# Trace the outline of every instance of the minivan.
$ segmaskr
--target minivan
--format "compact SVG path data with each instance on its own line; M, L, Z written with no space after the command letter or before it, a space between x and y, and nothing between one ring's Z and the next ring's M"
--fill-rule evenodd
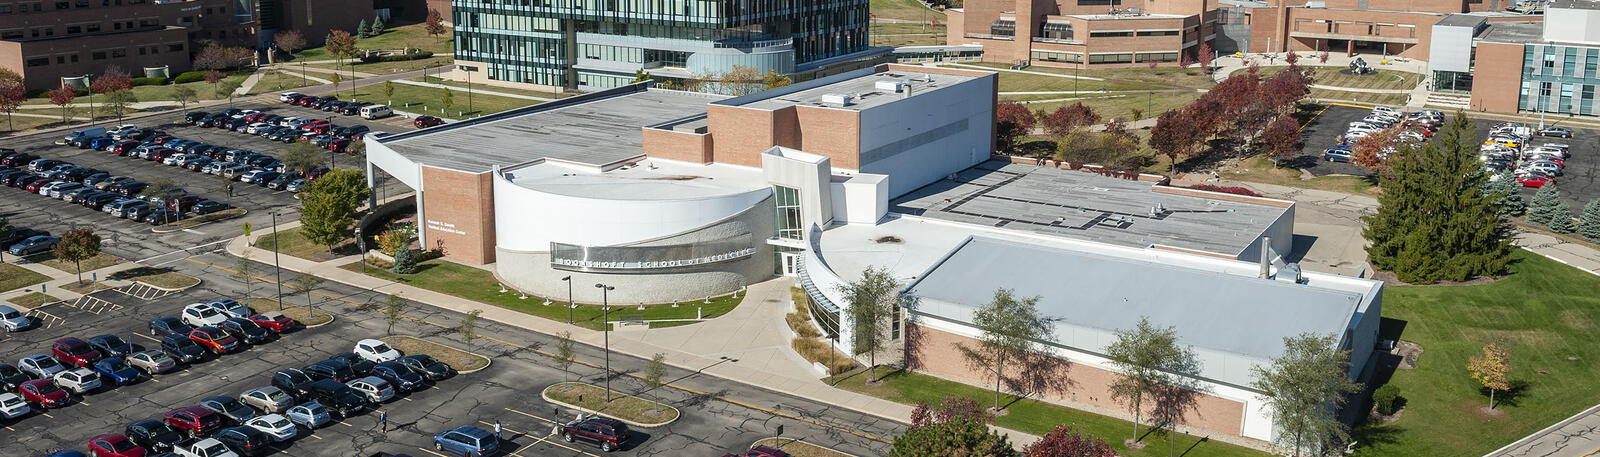
M360 108L360 116L365 119L377 119L389 116L394 114L392 110L386 105L371 105Z

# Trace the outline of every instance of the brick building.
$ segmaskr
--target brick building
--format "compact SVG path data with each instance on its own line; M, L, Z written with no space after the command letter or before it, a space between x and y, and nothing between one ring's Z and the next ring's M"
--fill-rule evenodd
M59 87L62 78L101 73L106 66L116 65L136 77L145 76L143 68L169 67L171 74L190 69L191 55L197 51L196 44L205 41L250 43L256 26L253 10L236 8L245 2L226 0L66 0L60 1L42 0L24 1L0 0L0 66L22 74L29 90Z
M1470 110L1512 113L1519 112L1593 116L1600 115L1600 105L1595 102L1600 83L1600 3L1592 0L1555 0L1546 6L1546 20L1539 22L1489 21L1469 27L1471 48L1453 53L1451 60L1437 52L1430 66L1449 68L1435 68L1435 74L1448 69L1468 76L1454 88L1456 92L1470 93Z

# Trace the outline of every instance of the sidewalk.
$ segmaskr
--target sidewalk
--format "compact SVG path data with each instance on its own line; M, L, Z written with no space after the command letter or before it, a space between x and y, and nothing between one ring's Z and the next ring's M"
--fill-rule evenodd
M779 279L751 286L744 302L733 312L715 320L682 327L648 330L611 332L610 347L613 351L647 359L658 353L665 354L666 363L676 367L796 396L823 402L903 423L909 420L912 406L833 388L820 381L821 376L793 367L793 360L777 353L777 339L749 332L756 331L771 333L771 329L755 330L775 324L782 325L782 314L778 312L775 323L767 314L783 310L790 306L787 280ZM337 267L351 261L347 258L320 263L291 256L279 256L282 269L310 274L352 286L400 296L418 302L460 313L481 310L482 318L549 335L570 332L574 341L594 346L602 345L606 336L604 332L587 329L457 297L344 270ZM227 252L236 256L248 254L254 259L271 259L273 252L249 246L244 236L227 243ZM1036 436L995 427L1009 436L1011 441L1019 447L1037 440ZM280 231L299 224L280 224ZM741 345L740 340L755 343Z
M20 263L12 256L8 256L6 262L49 277L51 278L45 282L0 293L0 302L6 305L17 306L8 300L24 295L41 291L62 301L71 302L84 295L62 288L62 286L76 282L78 276L72 272L62 271L32 262ZM105 279L113 274L123 271L144 266L130 260L104 268L83 272L84 279L98 278L99 283L111 288L115 288L130 285L131 281Z

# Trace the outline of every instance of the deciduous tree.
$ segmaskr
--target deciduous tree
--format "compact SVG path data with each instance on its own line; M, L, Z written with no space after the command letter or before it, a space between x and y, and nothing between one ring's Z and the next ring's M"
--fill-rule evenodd
M1193 155L1198 147L1203 143L1204 139L1196 120L1191 116L1192 110L1186 109L1170 110L1158 116L1156 124L1152 129L1148 143L1151 148L1158 153L1167 156L1171 162L1169 170L1175 171L1176 164L1180 159Z
M251 260L249 251L245 251L243 255L236 257L236 261L230 277L235 280L243 284L245 291L245 297L252 297L256 281L256 275L258 271L257 265Z
M665 353L655 353L641 375L641 379L645 386L647 391L657 389L663 385L663 378L666 372Z
M193 60L194 67L201 70L229 70L249 66L255 58L255 52L249 48L224 46L214 43L202 48L195 56Z
M1359 138L1353 143L1351 148L1354 153L1353 163L1369 170L1380 173L1388 168L1388 161L1394 154L1390 151L1396 149L1396 140L1401 130L1398 126L1373 132L1363 137Z
M980 411L977 403L965 398L946 398L940 409L931 411L926 404L919 402L913 410L911 423L906 432L895 438L889 456L899 457L952 456L1014 457L1018 455L1005 436L988 429L985 425L989 417Z
M436 38L440 35L449 32L449 28L443 25L443 15L436 9L430 9L427 14L424 24L424 28L426 33Z
M902 285L887 269L870 266L863 270L860 278L842 285L839 290L846 296L846 311L853 333L853 340L851 346L852 355L868 355L870 370L868 382L877 382L875 355L882 350L895 314L899 311L899 298L898 293Z
M48 92L49 98L52 104L61 107L62 111L62 122L65 123L69 121L70 106L76 96L76 90L64 83L58 88Z
M285 30L274 35L274 41L278 49L289 55L291 59L295 57L299 51L305 48L306 44L306 39L300 30Z
M307 312L314 311L314 305L312 299L312 292L324 282L323 278L310 274L302 273L289 281L286 285L294 291L298 293L304 293L307 299Z
M1458 115L1421 148L1401 147L1388 160L1389 170L1380 175L1381 193L1377 213L1363 218L1366 225L1363 234L1370 244L1366 251L1374 267L1395 272L1401 281L1416 284L1432 283L1441 280L1461 281L1476 276L1494 274L1503 270L1509 259L1509 238L1495 198L1483 194L1480 190L1488 178L1478 157L1478 142L1471 124L1465 116Z
M57 259L74 262L78 282L82 283L81 270L81 261L90 259L100 254L102 239L89 228L68 231L62 235L60 240L54 247L52 252Z
M1499 391L1505 391L1510 389L1509 375L1514 368L1509 352L1502 342L1497 341L1489 343L1482 347L1482 354L1470 358L1466 367L1473 378L1489 391L1489 400L1488 409L1493 410L1495 406L1495 394Z
M6 113L8 125L7 130L14 130L14 125L12 122L12 114L18 111L23 102L26 100L26 92L24 83L21 79L16 80L0 79L0 112Z
M1332 335L1316 335L1307 333L1292 337L1285 337L1283 354L1267 365L1252 367L1252 387L1262 392L1272 410L1272 420L1280 432L1275 439L1278 444L1290 450L1296 457L1306 448L1323 451L1336 448L1349 439L1345 424L1337 418L1336 412L1350 394L1361 391L1361 385L1349 380L1349 351L1335 349L1339 341Z
M1080 431L1071 425L1058 424L1053 431L1045 435L1038 440L1024 447L1021 455L1025 457L1117 457L1117 453L1104 441L1099 438Z
M8 239L16 228L10 223L8 218L0 217L0 239ZM0 263L4 263L4 249L0 249Z
M564 331L557 334L556 351L556 356L555 360L557 364L563 371L566 379L570 379L570 367L575 361L575 345L570 331Z
M1297 150L1300 139L1300 128L1298 122L1291 116L1281 116L1270 124L1261 135L1261 141L1269 155L1278 157L1288 156Z
M217 84L217 89L220 93L225 94L229 102L229 106L232 107L233 102L238 90L242 85L243 81L240 79L224 79Z
M1208 73L1211 69L1212 65L1215 56L1213 48L1209 44L1209 42L1203 42L1200 47L1197 57L1199 63Z
M288 170L292 170L305 172L325 164L327 156L324 151L307 141L296 141L286 149L282 159Z
M358 170L340 169L331 171L314 182L300 193L302 220L302 235L312 242L326 246L330 250L353 235L352 225L356 212L370 191L366 188L363 174Z
M219 71L211 70L204 75L204 80L212 86L213 94L213 99L220 99L224 97L224 93L219 85L226 77L227 75Z
M173 88L172 95L175 101L179 102L183 111L187 114L187 104L199 102L197 92L191 87L183 85L178 85Z
M463 343L469 345L480 336L477 332L477 324L483 311L479 309L474 309L463 316L459 325L456 330Z
M956 344L969 367L982 372L993 374L994 403L993 410L1001 410L1000 393L1006 378L1005 369L1008 363L1015 364L1029 357L1035 349L1037 343L1054 341L1053 320L1042 315L1037 307L1038 297L1015 297L1011 289L999 289L994 292L992 300L975 311L972 318L973 325L981 332L976 345ZM1059 377L1065 374L1058 372L1015 373L1023 378L1042 377Z
M1020 103L1010 102L1005 102L996 105L996 120L995 131L997 148L1003 151L1011 151L1016 145L1016 139L1021 136L1030 133L1033 129L1036 121L1033 113Z
M1172 327L1155 327L1147 317L1141 317L1134 328L1116 330L1113 342L1105 349L1106 357L1118 372L1118 376L1109 387L1113 400L1127 406L1137 419L1133 423L1133 440L1139 440L1138 428L1146 403L1159 388L1174 384L1173 373L1183 372L1186 362L1195 358L1192 351L1179 346L1176 329Z
M1041 121L1044 128L1047 133L1059 139L1072 131L1098 123L1101 118L1093 109L1080 102L1059 108Z
M393 334L392 328L397 323L405 316L405 312L409 307L409 302L396 294L388 294L385 300L384 310L387 326L387 334Z
M120 122L126 111L130 109L132 104L137 103L138 99L134 92L130 89L119 89L108 94L105 104L117 117Z

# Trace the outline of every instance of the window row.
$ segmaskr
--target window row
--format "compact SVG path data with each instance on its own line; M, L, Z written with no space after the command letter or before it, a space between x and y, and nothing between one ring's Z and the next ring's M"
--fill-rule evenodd
M181 43L140 46L136 47L138 55L156 55L163 52L172 53L184 51L185 45ZM125 58L130 54L126 48L96 50L89 52L90 60L94 61L110 59ZM71 54L57 54L53 57L56 65L80 62L80 52ZM51 58L46 56L28 58L25 63L29 67L47 66L51 64Z
M52 6L52 11L74 8L85 8L91 6L91 0L76 0L66 1L56 0L49 2L40 1L34 2L0 3L0 14L20 14L28 12L43 12L47 3ZM144 4L148 0L103 0L99 1L101 7Z

